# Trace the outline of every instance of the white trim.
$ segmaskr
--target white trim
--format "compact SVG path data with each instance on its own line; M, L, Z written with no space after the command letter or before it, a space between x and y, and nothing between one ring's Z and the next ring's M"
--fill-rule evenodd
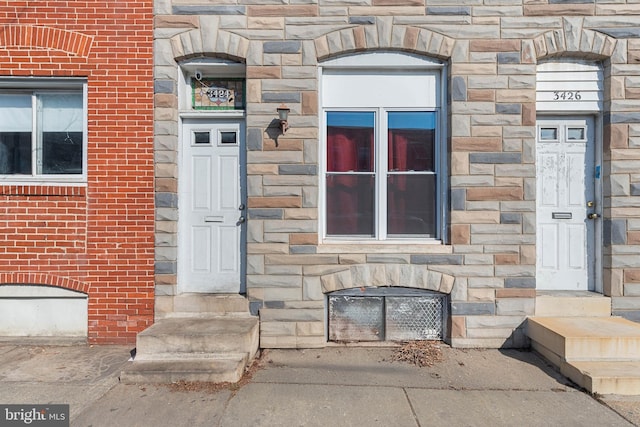
M603 70L601 64L587 61L564 59L555 59L536 65L536 111L547 111L563 114L570 110L580 114L598 112L603 110L604 96L603 89L604 85Z
M180 110L178 114L179 114L180 118L187 119L214 119L218 118L222 119L229 118L245 118L246 114L245 110L237 110L213 111L209 110L205 111Z

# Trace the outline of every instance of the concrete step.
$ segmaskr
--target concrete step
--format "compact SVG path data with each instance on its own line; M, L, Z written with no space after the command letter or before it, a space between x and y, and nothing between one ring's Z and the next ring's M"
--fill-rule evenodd
M227 316L246 315L250 313L249 302L246 298L238 294L193 294L182 294L171 297L170 304L156 313L156 320L160 320L166 318L174 318L197 317L202 318L220 316Z
M591 292L550 292L541 291L536 295L535 317L611 317L611 299L600 294Z
M246 353L252 358L256 351L258 343L258 318L247 315L243 317L237 316L224 316L205 318L170 318L162 319L138 335L137 340L136 354L142 356L145 360L152 359L154 354L179 353L219 353L223 352L240 353Z
M121 382L128 384L143 383L174 383L179 381L194 382L229 382L234 383L240 380L248 361L247 355L236 355L236 357L188 359L144 360L137 360L133 362L122 371L120 378Z
M153 325L138 335L135 360L121 372L121 381L128 383L150 382L155 383L169 383L179 381L218 382L235 382L239 381L248 363L253 360L258 349L259 333L258 317L247 315L207 317L167 318L159 320Z
M527 333L532 342L542 346L564 360L589 360L602 359L633 360L640 357L640 324L618 317L601 318L581 317L532 317L527 320Z
M530 338L532 348L558 367L561 373L592 393L631 395L640 395L640 324L619 317L532 317L527 320L527 334Z
M218 315L222 315L242 313L246 314L249 313L249 301L244 297L237 294L218 294L214 295L208 294L182 294L174 297L173 302L173 312L172 317L188 317L188 314L200 315L208 313Z
M578 385L588 390L593 393L603 394L634 395L640 395L640 360L638 361L579 361L568 363L561 369L561 373L569 378Z

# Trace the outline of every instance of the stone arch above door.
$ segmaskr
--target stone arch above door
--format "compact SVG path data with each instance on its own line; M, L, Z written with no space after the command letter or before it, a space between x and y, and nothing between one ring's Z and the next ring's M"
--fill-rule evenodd
M599 60L608 58L612 56L616 46L617 40L609 35L595 31L582 28L582 18L563 18L563 28L556 30L546 32L538 36L533 39L533 47L535 51L535 56L538 60L549 57L567 56L568 55L578 58Z
M455 43L455 39L443 35L429 30L411 26L397 25L382 20L376 25L358 26L334 31L317 38L314 41L318 62L336 56L368 50L396 50L430 56L447 61L452 55Z
M327 293L344 289L375 286L380 287L388 286L397 287L404 287L429 290L450 294L453 288L454 279L451 275L432 270L424 266L401 264L365 264L361 265L353 265L343 270L321 276L322 293Z

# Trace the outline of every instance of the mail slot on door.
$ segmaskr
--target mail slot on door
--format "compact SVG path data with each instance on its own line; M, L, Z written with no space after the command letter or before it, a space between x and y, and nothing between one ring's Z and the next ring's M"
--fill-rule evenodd
M552 214L552 218L555 219L572 219L572 213L570 212L553 212Z
M222 216L207 216L204 218L204 222L222 222L224 221L224 217Z

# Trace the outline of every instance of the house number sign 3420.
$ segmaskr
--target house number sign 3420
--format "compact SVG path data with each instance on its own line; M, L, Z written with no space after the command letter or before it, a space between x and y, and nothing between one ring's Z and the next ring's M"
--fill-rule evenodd
M553 94L553 100L558 101L578 101L582 99L582 97L580 91L554 91Z

